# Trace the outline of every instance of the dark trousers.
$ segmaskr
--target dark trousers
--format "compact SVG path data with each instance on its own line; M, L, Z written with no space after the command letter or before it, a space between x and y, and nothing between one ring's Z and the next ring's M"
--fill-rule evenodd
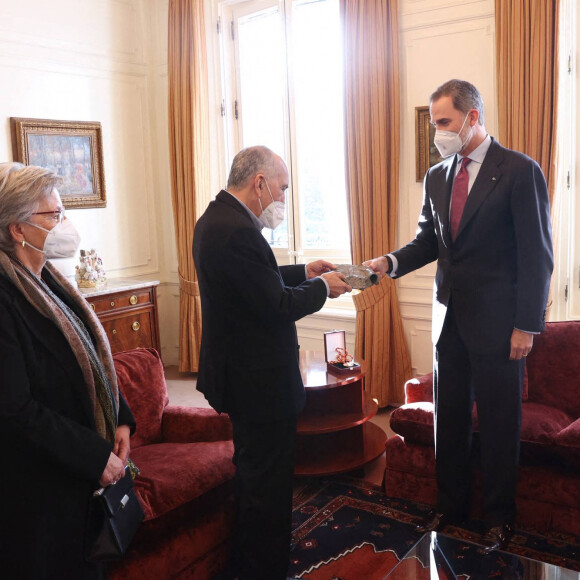
M509 344L505 345L505 352L492 355L482 355L469 350L459 334L450 304L442 333L435 350L434 373L435 432L436 465L438 488L438 510L460 519L468 516L470 491L472 450L472 411L474 399L477 405L485 521L490 526L513 522L516 513L515 494L518 467L521 424L521 401L523 382L524 361L509 361Z
M295 458L296 429L297 425L296 419L262 423L254 423L230 413L233 426L234 462L236 466L237 534L232 564L234 570L240 580L285 580L289 563L293 479Z

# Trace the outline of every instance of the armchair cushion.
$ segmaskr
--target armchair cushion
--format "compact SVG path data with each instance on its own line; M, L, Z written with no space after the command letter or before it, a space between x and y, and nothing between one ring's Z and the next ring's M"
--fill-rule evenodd
M165 408L162 420L163 441L169 443L188 443L200 441L220 441L232 439L232 427L228 414L219 415L213 409L205 408L196 408L170 405Z
M158 353L153 349L137 349L114 354L113 358L119 387L126 399L136 420L137 426L135 433L131 436L131 448L135 449L143 445L161 442L162 438L161 421L164 408L168 403L168 396L162 363Z
M556 408L528 401L522 411L522 425L521 438L522 442L528 442L545 444L549 444L553 443L555 437L572 422L569 416L564 412Z
M404 438L406 443L414 443L431 446L434 445L434 407L432 402L416 402L406 404L394 410L391 415L390 420L390 426L393 431Z
M232 462L233 442L229 441L182 443L178 444L170 443L154 444L140 447L132 452L132 458L141 470L140 477L135 480L135 487L145 514L145 520L151 520L187 503L226 482L234 476L235 468Z
M579 418L557 434L554 439L556 446L556 452L566 465L576 470L580 470L580 418Z
M580 327L578 321L561 321L546 323L546 331L534 337L534 346L526 360L532 388L529 399L535 402L561 409L575 418L580 417L580 398L578 394L580 390L580 357L577 356Z
M567 414L556 408L541 404L528 401L522 407L521 450L521 463L526 464L538 465L544 463L553 464L558 455L555 448L555 438L559 432L570 424L571 420Z
M539 459L553 453L553 445L558 434L562 432L561 441L574 441L576 434L580 442L580 425L575 429L564 432L572 421L568 415L558 409L537 403L527 402L523 405L521 440L527 459L537 454ZM434 445L434 410L433 403L425 402L407 403L391 413L390 425L393 431L404 438L407 443L415 443L423 445ZM477 411L474 407L473 419L474 431L478 430Z

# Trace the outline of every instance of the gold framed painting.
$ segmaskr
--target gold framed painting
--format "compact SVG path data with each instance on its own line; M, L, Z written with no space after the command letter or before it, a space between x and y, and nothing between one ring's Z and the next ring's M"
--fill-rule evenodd
M428 169L443 160L434 144L435 128L430 122L429 106L422 106L420 107L415 107L416 152L416 182L422 181Z
M65 121L11 117L11 125L13 154L14 160L29 165L37 165L54 169L63 180L59 190L65 209L106 207L106 197L103 162L102 129L99 122Z

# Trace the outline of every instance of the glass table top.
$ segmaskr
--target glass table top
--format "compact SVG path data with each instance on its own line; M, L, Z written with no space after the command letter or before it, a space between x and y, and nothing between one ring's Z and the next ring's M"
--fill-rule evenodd
M478 545L432 532L423 536L397 565L385 576L390 580L423 580L430 579L453 580L481 580L489 578L511 580L580 580L580 573L506 552L497 551L487 555L477 554Z

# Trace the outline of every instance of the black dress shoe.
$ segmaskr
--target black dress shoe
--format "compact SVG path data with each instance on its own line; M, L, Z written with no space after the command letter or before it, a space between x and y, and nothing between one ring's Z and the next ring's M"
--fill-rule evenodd
M510 524L505 524L498 526L492 527L484 534L479 542L481 546L477 551L480 555L485 555L499 549L504 549L508 544L514 531Z
M440 531L447 525L452 522L452 518L448 514L437 512L433 510L428 514L428 518L423 522L415 526L415 532L422 534L435 531Z

